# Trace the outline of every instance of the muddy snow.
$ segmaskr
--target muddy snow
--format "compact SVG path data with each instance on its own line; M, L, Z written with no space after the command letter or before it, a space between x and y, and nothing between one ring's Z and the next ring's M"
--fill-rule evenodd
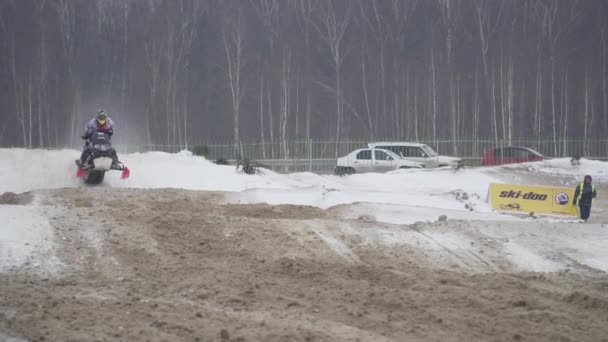
M347 218L343 207L325 209L299 205L237 204L227 201L225 193L166 189L151 190L96 188L35 191L38 204L3 206L2 210L35 210L46 215L47 225L30 233L49 243L30 255L30 260L0 274L0 331L16 340L85 341L177 341L383 341L424 340L556 340L599 341L608 337L608 280L605 260L598 259L608 242L608 229L598 222L585 224L553 222L451 220L410 224L383 223L367 217ZM32 222L20 222L25 226L41 219L30 211ZM44 267L42 262L55 259L52 268Z

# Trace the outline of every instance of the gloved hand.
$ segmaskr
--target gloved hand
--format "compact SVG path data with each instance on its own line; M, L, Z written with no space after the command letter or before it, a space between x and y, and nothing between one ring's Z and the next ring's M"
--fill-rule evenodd
M89 130L90 131L86 131L81 137L84 141L85 140L89 139L93 132Z
M573 205L576 205L577 204L577 200L575 198L573 201Z

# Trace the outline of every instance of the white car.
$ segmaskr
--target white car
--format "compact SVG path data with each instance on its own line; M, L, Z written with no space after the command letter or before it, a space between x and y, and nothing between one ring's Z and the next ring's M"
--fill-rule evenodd
M388 150L403 158L423 164L425 168L433 168L450 166L451 167L459 168L464 165L463 160L459 158L438 155L430 146L421 143L399 142L376 142L374 143L368 143L368 148L376 148Z
M343 157L337 159L337 165L335 171L336 174L340 175L356 173L373 172L384 172L406 168L423 168L422 164L401 158L391 151L383 149L368 148L366 149L358 149Z

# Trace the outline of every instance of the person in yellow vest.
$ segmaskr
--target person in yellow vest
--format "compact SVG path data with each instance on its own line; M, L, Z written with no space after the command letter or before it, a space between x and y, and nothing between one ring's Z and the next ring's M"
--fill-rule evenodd
M580 218L585 221L589 218L591 210L592 202L593 198L597 196L596 190L592 182L592 178L589 174L584 177L584 182L580 184L576 187L574 197L573 204L579 206L579 210Z

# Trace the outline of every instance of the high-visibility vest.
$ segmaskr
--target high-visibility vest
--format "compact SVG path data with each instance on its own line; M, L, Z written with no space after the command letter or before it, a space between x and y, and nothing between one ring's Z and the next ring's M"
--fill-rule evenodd
M579 202L582 197L583 193L584 183L580 183L579 186L579 192L577 200L578 200ZM595 189L593 184L591 184L592 193L595 192ZM591 198L591 201L593 201L593 195Z

